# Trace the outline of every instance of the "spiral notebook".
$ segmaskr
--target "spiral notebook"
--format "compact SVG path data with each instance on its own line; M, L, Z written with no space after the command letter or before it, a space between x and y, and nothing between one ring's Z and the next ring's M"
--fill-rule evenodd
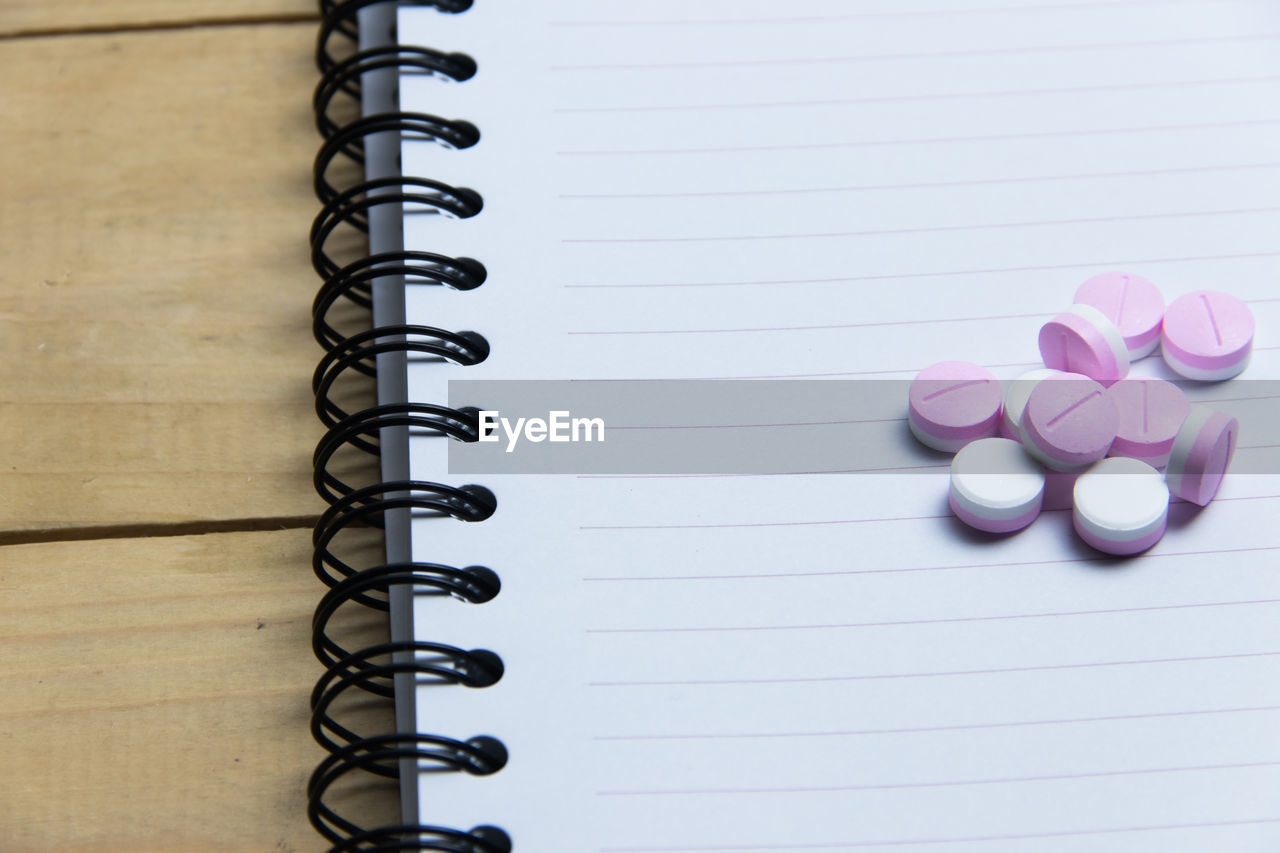
M1206 401L1248 396L1249 380L1276 379L1280 298L1280 7L1269 0L709 0L380 3L323 3L321 116L340 94L362 97L364 118L344 126L324 118L316 267L328 280L317 303L318 335L330 352L317 375L321 414L332 427L317 455L317 484L333 505L317 527L317 567L333 588L317 613L318 652L331 669L316 691L317 731L332 753L312 780L312 819L337 849L640 853L782 851L1268 851L1280 849L1280 537L1273 447L1244 431L1234 473L1206 511L1175 505L1166 539L1140 558L1108 561L1070 536L1070 512L1049 512L1019 536L969 536L946 515L946 461L919 451L919 472L837 474L843 467L737 474L450 474L449 438L475 439L477 401L457 399L458 380L875 380L905 379L932 362L962 357L1008 378L1036 365L1035 331L1091 275L1120 268L1150 277L1168 297L1206 286L1245 298L1258 320L1254 359L1242 380L1204 390ZM823 418L802 410L787 424L660 410L643 426L704 437L755 430L760 445L809 443ZM334 791L366 771L400 778L404 824L376 828L335 804ZM391 643L352 653L331 640L335 613L353 602L390 610ZM395 699L399 733L352 732L332 711L348 686ZM360 522L386 525L387 565L352 565L337 546ZM353 415L331 399L337 373L377 374L380 406ZM383 483L352 483L332 463L350 448L381 453ZM902 412L865 433L873 451L900 465ZM373 331L352 332L324 318L347 301L373 308ZM369 232L368 257L340 258L330 237L352 225ZM364 182L345 189L326 176L344 156L364 162ZM341 37L360 38L362 51L342 60ZM1158 355L1134 370L1162 376Z

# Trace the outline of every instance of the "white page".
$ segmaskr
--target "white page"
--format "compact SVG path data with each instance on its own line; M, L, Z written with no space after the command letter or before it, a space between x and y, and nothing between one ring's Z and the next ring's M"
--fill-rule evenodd
M1035 333L1089 275L1121 268L1155 280L1168 298L1206 286L1247 299L1258 321L1257 352L1244 378L1277 378L1280 254L1280 8L1268 0L1012 2L845 0L554 3L479 3L462 15L402 9L399 40L473 55L480 73L459 85L406 76L401 108L473 121L483 139L465 152L407 140L402 170L480 191L485 210L468 221L407 214L406 247L482 259L490 278L475 291L409 287L408 322L483 333L494 351L477 366L410 365L410 400L445 401L448 379L904 377L937 360L969 359L1010 377L1038 362ZM423 823L504 826L520 851L779 851L802 850L1271 851L1280 846L1280 588L1276 477L1234 475L1206 511L1175 504L1168 536L1141 558L1108 562L1072 537L1069 512L1048 512L1023 534L993 541L968 534L945 510L945 472L883 476L655 477L500 476L450 479L442 441L418 438L410 455L415 478L486 484L500 501L487 522L415 521L414 559L497 570L503 592L482 606L423 596L414 608L417 638L497 651L507 671L493 688L421 688L419 728L459 739L488 733L507 744L511 763L492 777L423 776ZM1235 467L1245 469L1274 448L1251 446L1246 422ZM1218 400L1247 393L1239 380L1199 395ZM1157 357L1134 372L1166 376ZM885 424L884 442L898 440L902 424Z

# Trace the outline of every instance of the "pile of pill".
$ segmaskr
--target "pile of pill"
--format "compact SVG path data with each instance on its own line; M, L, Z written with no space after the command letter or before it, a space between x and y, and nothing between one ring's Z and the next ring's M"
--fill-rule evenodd
M1199 382L1218 382L1238 375L1247 366L1253 347L1254 320L1246 304L1226 293L1201 290L1181 296L1166 307L1156 286L1140 276L1117 272L1092 277L1077 290L1073 304L1041 327L1038 342L1045 367L1025 373L1004 387L987 369L967 362L947 361L926 368L911 381L907 423L916 439L933 449L956 454L950 469L949 505L958 518L973 528L994 533L1011 533L1032 524L1045 505L1047 488L1069 489L1074 530L1088 545L1108 554L1131 555L1152 547L1165 533L1171 496L1205 507L1215 496L1232 459L1239 427L1235 418L1204 405L1192 406L1179 386L1163 379L1128 377L1131 364L1159 349L1166 365L1179 376Z

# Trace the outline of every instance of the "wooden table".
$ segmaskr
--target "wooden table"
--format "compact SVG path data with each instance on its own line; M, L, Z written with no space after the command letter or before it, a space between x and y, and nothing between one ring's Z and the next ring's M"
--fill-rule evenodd
M0 345L3 349L0 423L0 851L318 851L326 847L305 821L304 785L322 754L307 732L307 694L321 670L309 651L309 616L323 589L310 570L309 528L323 506L310 487L310 454L322 430L312 410L309 375L320 353L309 332L309 302L319 282L307 263L306 230L319 205L310 193L310 162L319 143L310 114L316 0L7 0L0 7L0 246ZM374 822L390 818L395 797L382 796L364 812ZM381 708L355 710L380 723Z

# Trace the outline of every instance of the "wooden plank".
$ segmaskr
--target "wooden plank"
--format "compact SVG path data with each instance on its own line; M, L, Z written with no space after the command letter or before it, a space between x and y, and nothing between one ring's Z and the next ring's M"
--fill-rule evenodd
M322 670L309 649L311 611L325 588L309 571L309 539L304 531L285 531L0 547L0 813L0 846L8 853L167 853L317 851L326 846L306 822L304 789L308 776L324 754L308 735L308 694ZM391 717L384 699L345 709L342 719L358 731L387 731ZM384 784L359 805L363 820L394 821L398 797ZM368 627L355 640L367 642L385 634L385 615L366 610Z
M19 35L33 33L229 21L257 20L299 16L318 17L316 0L114 0L108 3L101 0L7 0L0 8L0 35Z
M318 206L310 191L310 165L319 144L308 102L317 76L311 62L314 25L298 24L0 41L0 79L16 83L1 90L0 233L5 234L5 263L0 268L0 435L0 531L308 515L322 507L309 487L309 456L322 431L313 413L308 378L321 352L309 334L309 303L320 281L310 269L305 235Z

